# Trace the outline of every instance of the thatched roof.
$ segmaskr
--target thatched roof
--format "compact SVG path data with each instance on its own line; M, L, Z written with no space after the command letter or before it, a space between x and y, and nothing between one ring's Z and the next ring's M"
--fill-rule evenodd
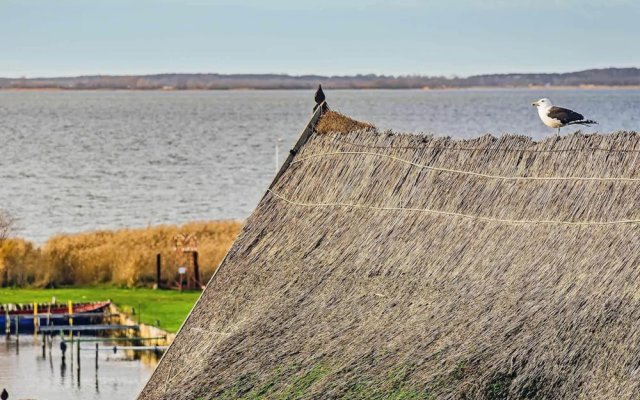
M460 141L434 137L383 132L355 123L322 124L338 116L328 113L320 122L324 132L313 134L263 198L141 395L141 399L280 398L468 398L472 399L539 398L629 399L640 397L640 134L630 133L552 137L537 143L523 136L487 137Z

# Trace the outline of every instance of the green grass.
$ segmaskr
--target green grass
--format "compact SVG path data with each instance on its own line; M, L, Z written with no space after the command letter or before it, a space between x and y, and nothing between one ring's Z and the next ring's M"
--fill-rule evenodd
M4 288L0 289L0 303L20 303L49 302L54 295L58 303L65 303L69 300L76 302L85 302L110 300L116 304L121 311L131 315L134 308L137 314L141 308L140 322L160 327L169 332L176 332L179 328L199 296L200 291L189 291L181 292L173 290L129 289L124 289L109 287L82 287L80 288L45 289L22 289ZM138 315L131 317L137 320Z

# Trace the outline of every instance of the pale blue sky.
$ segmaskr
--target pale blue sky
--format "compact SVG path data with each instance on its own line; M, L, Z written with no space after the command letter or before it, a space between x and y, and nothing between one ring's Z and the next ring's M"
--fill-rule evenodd
M311 2L288 0L239 1L211 0L111 0L0 0L0 77L65 76L83 74L136 74L170 72L185 72L327 74L381 73L388 74L465 75L495 72L561 72L608 66L640 66L640 1L613 0L519 1L425 1L323 0Z

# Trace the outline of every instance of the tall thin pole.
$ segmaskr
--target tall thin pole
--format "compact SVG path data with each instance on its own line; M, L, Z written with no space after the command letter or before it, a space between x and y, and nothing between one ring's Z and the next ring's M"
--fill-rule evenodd
M38 303L34 302L33 306L34 324L34 340L37 341L37 336L39 329L40 323L40 319L38 313Z
M73 304L72 300L68 300L68 312L70 315L68 322L69 320L69 324L72 328L74 324L73 317ZM73 341L73 331L70 330L69 332L72 339Z
M5 334L7 339L9 339L11 334L10 325L11 327L11 319L9 314L8 309L5 309Z
M275 141L275 170L276 174L277 174L280 168L279 157L279 143L283 141L282 140L281 138L277 138Z
M156 256L156 281L157 289L161 289L161 266L162 262L161 259L161 255L159 252Z
M279 165L279 145L277 139L275 142L275 172L277 173Z
M201 288L199 268L198 253L197 251L192 252L192 253L194 269L194 277L196 289L200 289Z

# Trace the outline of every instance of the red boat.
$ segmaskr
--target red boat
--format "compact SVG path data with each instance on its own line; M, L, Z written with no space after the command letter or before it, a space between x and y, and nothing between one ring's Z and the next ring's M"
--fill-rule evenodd
M71 316L74 320L74 324L89 324L97 322L101 322L111 302L109 301L101 301L103 302L80 303L73 303L72 306L73 313L69 313L69 306L66 304L39 303L37 309L37 316L34 312L34 304L0 304L0 330L6 332L15 333L16 323L20 332L33 332L35 328L34 322L37 318L40 326L47 325L67 325Z

